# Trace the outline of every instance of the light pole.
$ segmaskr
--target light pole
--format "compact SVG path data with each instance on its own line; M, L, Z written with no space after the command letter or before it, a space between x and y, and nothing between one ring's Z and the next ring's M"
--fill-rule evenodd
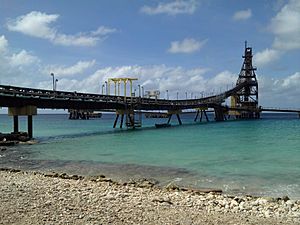
M178 97L179 93L177 91L177 99L178 101Z
M58 90L57 89L57 85L58 79L55 79L55 84L54 91Z
M55 91L55 78L54 73L49 74L52 76L53 86L53 91Z
M102 84L102 95L104 95L104 92L105 84Z
M141 96L141 85L138 85L138 94L140 98Z
M187 100L187 92L185 92L186 98Z
M142 85L141 89L142 87L142 97L144 97L144 87Z
M107 81L105 81L106 91L106 95L108 95L108 85Z
M168 90L166 90L167 100L169 100L169 97Z
M193 91L191 94L191 99L193 99Z

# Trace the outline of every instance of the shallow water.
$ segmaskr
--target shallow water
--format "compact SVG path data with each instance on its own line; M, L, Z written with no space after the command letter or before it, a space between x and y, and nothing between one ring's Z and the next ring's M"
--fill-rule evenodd
M194 115L186 115L182 118L184 125L178 127L175 118L171 121L175 126L163 129L155 129L154 124L158 122L166 121L166 119L143 119L143 129L129 130L112 128L114 116L106 114L101 119L85 120L68 120L66 115L39 115L34 118L34 136L40 142L35 145L19 145L0 153L0 161L1 167L19 167L25 169L66 171L72 173L87 175L104 174L120 180L143 177L158 179L162 185L172 182L185 186L219 188L229 193L236 193L276 196L288 195L293 198L300 199L300 120L294 114L265 114L262 119L253 121L237 121L198 123L193 122ZM2 132L12 130L11 119L5 115L0 115L0 128ZM21 129L26 130L25 120L21 119Z

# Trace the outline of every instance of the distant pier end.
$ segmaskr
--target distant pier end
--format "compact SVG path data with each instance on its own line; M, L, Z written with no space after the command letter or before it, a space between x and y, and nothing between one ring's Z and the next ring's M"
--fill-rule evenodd
M236 87L243 85L241 88L231 95L231 108L235 108L240 110L232 110L228 113L237 117L238 118L251 119L260 118L260 109L258 105L258 84L255 73L256 69L252 64L252 59L253 57L252 52L252 48L247 46L247 42L245 42L245 51L243 56L244 60L236 85Z

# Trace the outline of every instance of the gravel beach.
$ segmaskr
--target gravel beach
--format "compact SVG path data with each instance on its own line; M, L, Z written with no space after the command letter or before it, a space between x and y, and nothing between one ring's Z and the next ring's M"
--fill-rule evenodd
M73 175L51 173L45 174L34 172L25 172L16 170L2 169L0 173L0 224L273 224L300 224L300 201L289 200L287 196L279 199L245 196L229 196L218 193L204 193L198 190L183 190L171 185L165 188L159 188L150 181L144 180L120 184L102 176L94 177L84 177Z

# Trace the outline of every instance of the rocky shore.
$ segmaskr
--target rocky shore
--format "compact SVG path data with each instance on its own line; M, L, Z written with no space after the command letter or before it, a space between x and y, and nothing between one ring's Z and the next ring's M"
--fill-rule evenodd
M273 224L300 224L300 200L291 200L287 197L277 198L245 196L229 196L221 194L219 190L198 190L182 189L172 185L162 188L158 188L155 183L148 180L140 180L121 184L113 181L104 176L90 177L84 177L73 175L50 173L44 174L36 172L25 172L17 170L0 169L0 224Z

